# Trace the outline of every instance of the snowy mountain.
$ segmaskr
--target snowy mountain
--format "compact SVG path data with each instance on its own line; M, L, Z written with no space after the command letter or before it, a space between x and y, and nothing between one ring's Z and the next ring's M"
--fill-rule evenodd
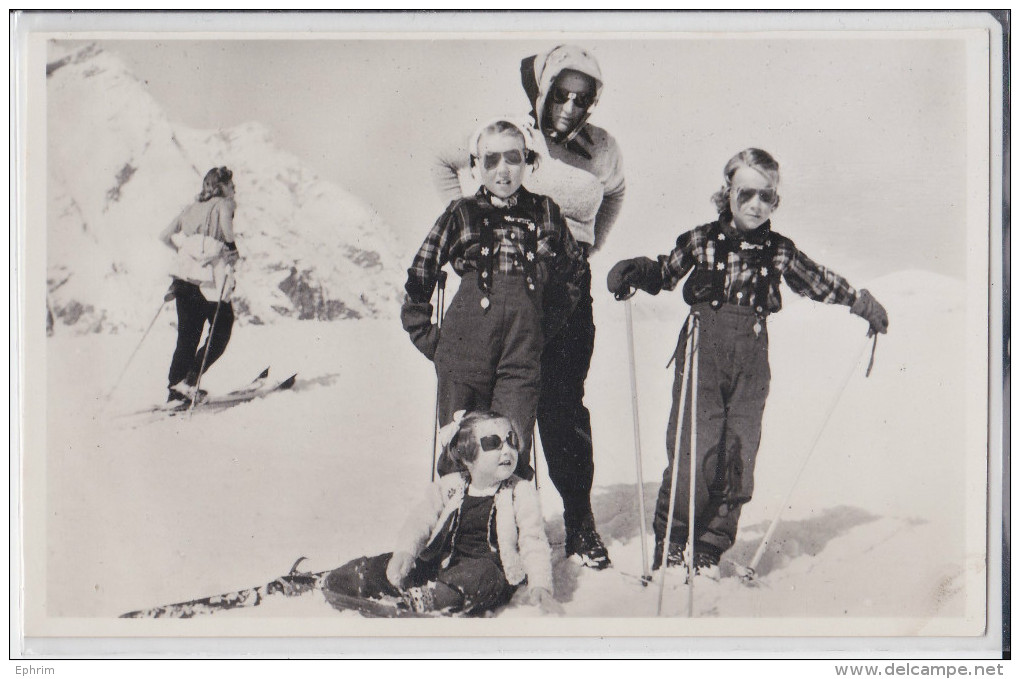
M401 277L392 230L370 206L304 168L296 157L277 148L268 129L254 122L223 130L194 130L172 122L120 59L95 44L52 42L47 72L48 124L47 188L48 302L55 326L70 325L79 333L145 327L169 282L170 253L156 236L199 191L204 173L212 166L225 165L233 169L237 195L235 226L241 256L234 305L240 323L271 323L281 317L326 320L393 316Z

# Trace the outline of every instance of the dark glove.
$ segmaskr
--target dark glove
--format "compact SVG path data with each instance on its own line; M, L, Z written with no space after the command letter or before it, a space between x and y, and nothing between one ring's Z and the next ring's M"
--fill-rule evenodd
M651 294L656 294L661 290L662 282L662 276L659 262L645 257L640 257L632 259L623 260L614 265L607 276L607 287L620 301L629 297L633 294L632 288L639 288Z
M232 242L226 242L223 254L223 259L227 265L233 265L240 259L236 244Z
M860 316L868 322L870 326L868 333L868 338L878 332L885 334L889 324L887 312L882 305L873 297L869 291L865 289L858 290L857 298L850 310L853 314Z
M409 333L412 342L418 350L430 360L433 360L439 340L439 327L432 322L433 306L429 303L416 303L406 297L401 309L401 320L403 328Z

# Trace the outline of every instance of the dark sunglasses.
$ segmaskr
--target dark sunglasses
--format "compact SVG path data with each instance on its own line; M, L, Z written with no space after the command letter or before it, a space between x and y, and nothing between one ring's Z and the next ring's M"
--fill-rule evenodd
M525 160L524 154L521 150L513 149L501 153L495 152L485 153L482 158L483 167L487 170L495 169L499 164L501 157L509 165L515 166L523 164Z
M502 447L504 442L510 447L518 451L520 450L520 440L515 431L511 430L506 436L505 439L495 434L484 436L478 440L483 451L489 452L497 450Z
M757 195L760 200L766 204L773 205L777 201L778 195L775 189L771 188L758 189L750 188L734 188L733 190L736 194L737 200L740 205L748 202Z
M575 105L582 109L588 109L593 103L594 96L590 93L584 92L580 93L571 91L558 87L552 92L553 101L557 104L562 105L573 98Z

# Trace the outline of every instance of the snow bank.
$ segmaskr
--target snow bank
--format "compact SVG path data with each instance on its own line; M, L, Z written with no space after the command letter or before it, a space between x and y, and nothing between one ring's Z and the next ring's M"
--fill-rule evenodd
M253 585L285 572L299 555L313 571L331 568L357 556L388 551L398 523L428 480L435 376L393 319L334 324L283 321L274 326L238 328L228 351L202 384L214 391L231 389L270 365L276 378L299 372L295 390L212 415L153 420L120 416L160 398L174 335L164 316L109 403L95 395L110 383L138 336L58 337L49 340L47 498L48 605L55 616L105 616ZM968 508L984 499L965 493L963 482L985 451L967 449L964 433L962 283L918 272L905 272L868 285L891 313L891 333L879 339L873 376L863 378L868 346L863 322L841 309L788 298L786 310L769 322L773 378L756 478L756 498L744 508L737 544L725 557L747 565L777 509L786 500L781 523L759 565L760 587L741 585L730 562L723 563L723 582L696 587L695 611L700 620L762 619L911 622L896 628L903 634L929 633L953 624L976 633L981 626L967 612L983 605L984 554L967 549L976 528L965 521ZM541 494L555 556L556 593L570 617L652 617L658 588L643 588L632 576L642 571L623 305L600 298L597 306L598 339L586 399L592 413L596 449L595 514L616 568L594 573L562 558L561 504L540 463ZM665 458L663 445L672 371L665 369L685 308L676 292L668 319L639 317L636 330L645 498L649 519ZM339 615L315 595L224 615L334 619ZM687 593L675 582L667 588L666 613L684 616ZM853 371L806 466L805 457L843 379ZM505 617L538 616L535 608L515 605L500 613Z

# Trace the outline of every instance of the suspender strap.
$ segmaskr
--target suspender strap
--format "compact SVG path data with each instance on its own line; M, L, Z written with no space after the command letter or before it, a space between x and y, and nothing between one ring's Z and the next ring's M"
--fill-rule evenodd
M778 248L776 244L777 238L771 234L766 240L764 247L753 259L753 263L758 269L755 273L754 289L753 293L754 297L751 301L759 318L764 318L770 313L769 304L769 291L779 283L779 273L775 266L775 257Z
M493 265L495 254L495 238L493 221L495 217L488 209L482 216L480 232L481 236L481 248L477 278L478 287L487 294L491 291L493 271Z
M537 254L538 232L539 228L548 225L551 221L549 202L542 200L541 226L532 221L525 227L524 245L524 256L523 267L529 291L535 291L537 282Z

